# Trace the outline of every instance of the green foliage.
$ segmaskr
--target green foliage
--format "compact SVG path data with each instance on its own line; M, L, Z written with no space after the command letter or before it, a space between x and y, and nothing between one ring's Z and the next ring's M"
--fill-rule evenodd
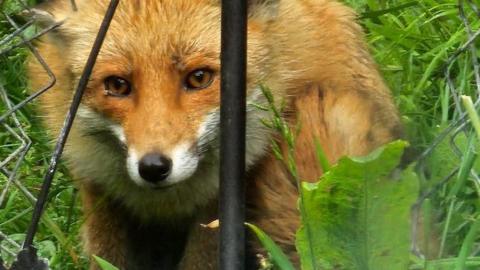
M468 39L466 34L464 25L459 17L458 0L423 0L419 1L397 0L343 0L358 11L374 56L380 66L395 97L397 105L400 109L409 134L409 138L414 146L427 146L438 133L438 125L447 124L456 113L452 109L454 105L445 82L444 68L449 57ZM458 91L467 95L475 94L475 88L473 82L474 76L471 56L463 55L449 67L459 83ZM473 11L469 10L465 16L473 22L472 29L479 29L480 23Z
M302 224L297 234L297 249L301 259L302 269L380 269L387 264L390 269L402 270L408 268L410 261L410 209L417 199L419 192L419 179L411 169L401 172L397 168L407 143L402 141L394 142L378 149L367 156L353 158L345 157L332 167L326 161L324 153L317 142L316 149L321 165L326 171L318 183L307 183L298 178L296 165L293 161L293 156L296 134L281 116L271 93L267 88L261 87L272 113L272 120L264 120L265 125L276 131L287 144L286 154L281 154L277 142L273 142L273 148L278 159L282 161L299 184L299 206ZM268 249L279 249L270 240ZM396 171L396 176L391 175ZM263 106L257 106L265 110Z
M343 158L323 176L318 183L302 183L303 201L307 219L302 220L303 225L297 235L297 245L302 261L302 269L381 269L386 265L393 270L402 270L407 268L409 263L410 233L410 209L418 195L418 180L412 170L407 170L402 173L399 179L392 179L391 174L399 163L405 143L400 141L390 144L377 150L368 156L361 158ZM314 258L310 257L307 244L310 240L313 244L314 250ZM306 224L310 224L310 228L313 228L310 239L305 232Z
M29 0L20 2L20 1L9 0L5 0L0 2L0 7L2 11L8 14L14 14L19 12L23 10L24 9L24 5L20 4L23 3L27 5L33 5L38 1L34 0Z

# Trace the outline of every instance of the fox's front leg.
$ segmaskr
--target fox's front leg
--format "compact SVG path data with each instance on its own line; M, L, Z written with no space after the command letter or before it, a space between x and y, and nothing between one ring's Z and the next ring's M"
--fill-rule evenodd
M211 209L208 213L204 213L195 219L192 225L186 245L184 253L184 256L181 261L178 270L213 270L218 269L218 242L219 238L218 235L219 231L218 228L214 229L203 226L201 225L210 223L216 219L217 219L217 202L215 201L208 207L205 209Z
M80 188L84 207L85 222L82 229L83 230L84 246L87 253L90 257L90 270L102 270L93 259L93 255L100 257L106 260L115 266L122 270L126 270L127 261L126 260L126 230L121 219L121 213L100 194L92 187L88 186L84 186Z

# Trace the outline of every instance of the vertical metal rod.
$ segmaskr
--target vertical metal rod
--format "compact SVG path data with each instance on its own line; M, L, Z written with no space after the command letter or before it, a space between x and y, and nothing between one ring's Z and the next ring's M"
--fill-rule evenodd
M221 122L220 126L221 134L220 167L220 188L219 215L220 223L219 268L223 270L243 270L245 266L245 230L244 226L245 216L245 153L246 89L247 7L247 0L222 0L221 75Z
M58 162L62 153L80 103L100 50L106 35L119 1L120 0L111 0L105 16L103 20L89 56L72 101L72 103L65 120L64 125L60 133L49 167L45 176L43 184L37 200L33 214L31 223L25 240L23 246L24 249L28 249L32 247L34 237L36 233L40 219L46 203L48 194L52 183L53 178L57 168Z

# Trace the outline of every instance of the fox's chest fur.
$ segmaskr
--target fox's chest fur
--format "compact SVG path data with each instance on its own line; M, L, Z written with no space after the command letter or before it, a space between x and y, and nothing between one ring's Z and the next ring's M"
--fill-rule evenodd
M65 158L81 192L86 220L84 227L84 240L87 253L103 257L122 269L216 269L216 232L199 226L217 218L220 84L220 6L218 0L148 0L144 1L121 1L95 66L67 145ZM286 120L296 132L295 157L301 179L314 182L322 174L314 150L315 141L319 141L331 162L344 155L362 155L399 136L401 131L398 117L388 92L365 46L361 29L355 22L355 13L334 0L249 0L247 92L247 196L248 220L260 226L295 260L294 236L299 224L296 184L281 161L277 159L270 149L271 140L280 138L262 121L271 117L270 112L258 109L267 103L260 86L267 86ZM59 30L44 38L38 48L57 77L57 85L41 97L41 110L46 119L45 123L54 135L58 132L108 3L104 0L77 1L78 11L72 11L68 1L49 1L43 8L42 21L65 21ZM47 78L38 64L31 60L29 67L33 89L38 88ZM279 140L283 152L288 148Z

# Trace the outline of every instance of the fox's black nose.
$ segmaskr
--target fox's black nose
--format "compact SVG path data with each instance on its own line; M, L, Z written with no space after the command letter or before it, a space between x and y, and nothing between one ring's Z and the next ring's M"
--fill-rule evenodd
M171 168L172 164L171 160L160 154L156 153L151 153L146 155L140 160L139 164L139 168L138 168L140 176L146 181L154 184L162 181L166 179L170 173Z

